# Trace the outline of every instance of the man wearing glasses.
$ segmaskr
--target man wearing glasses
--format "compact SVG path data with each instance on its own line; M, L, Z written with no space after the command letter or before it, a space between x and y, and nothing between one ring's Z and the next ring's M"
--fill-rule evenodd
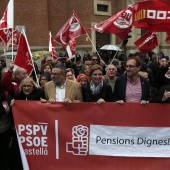
M79 83L66 79L66 71L65 67L61 65L56 65L58 66L54 66L52 70L51 77L52 81L49 82L45 84L45 90L46 98L50 103L61 102L67 103L78 102L82 102L82 97L81 86Z
M141 66L141 60L137 57L132 57L128 59L126 63L126 75L122 76L118 78L117 79L115 83L114 94L114 101L118 102L118 103L122 104L125 102L133 102L137 103L146 104L149 102L150 98L150 89L149 82L144 78L138 75L139 70L140 72Z
M97 56L95 55L93 55L92 58L92 65L99 64L99 60Z

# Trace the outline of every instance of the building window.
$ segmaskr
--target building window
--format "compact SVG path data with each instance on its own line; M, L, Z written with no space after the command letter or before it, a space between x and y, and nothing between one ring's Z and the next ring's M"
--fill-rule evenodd
M108 6L106 5L97 4L97 11L106 12L108 12Z
M94 0L94 14L96 15L100 15L111 16L111 2L107 1L98 0Z

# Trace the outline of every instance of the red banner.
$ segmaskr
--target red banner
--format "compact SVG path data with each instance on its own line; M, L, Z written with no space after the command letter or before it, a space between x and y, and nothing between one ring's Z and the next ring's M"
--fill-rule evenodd
M63 103L50 104L48 103L41 103L38 101L15 101L15 105L13 107L13 112L15 123L19 137L23 147L29 167L29 169L34 170L40 169L42 170L67 169L71 170L80 169L92 170L90 169L107 170L113 169L120 170L134 170L138 169L149 170L161 170L159 169L169 170L170 163L170 159L166 158L152 158L130 157L122 157L91 155L89 151L92 148L88 148L90 141L87 136L90 135L91 131L89 131L91 125L96 125L126 127L170 127L170 115L169 113L170 105L162 104L149 104L145 106L133 103L125 103L124 105L120 105L117 103L104 103L100 105L92 103L81 103L77 104L73 103L64 105ZM81 135L83 142L78 139ZM27 166L25 162L23 166Z

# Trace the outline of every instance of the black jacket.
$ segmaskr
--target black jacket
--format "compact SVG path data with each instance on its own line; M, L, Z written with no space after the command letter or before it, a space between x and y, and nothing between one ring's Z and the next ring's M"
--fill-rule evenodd
M125 101L126 92L127 76L122 76L118 78L117 77L115 84L113 95L114 97L114 101L122 100ZM149 83L145 78L141 77L140 78L142 90L142 95L141 100L143 100L150 101L150 87Z
M45 100L45 93L43 89L36 89L34 90L30 93L30 94L26 96L23 92L23 91L17 93L16 96L16 100L40 100L40 98L44 98Z
M170 85L166 85L168 86L162 86L160 89L156 90L152 96L151 101L151 103L170 103L170 99L169 97L166 101L162 101L162 98L164 94L165 90L168 91L170 91Z
M110 85L105 85L107 84L103 83L103 87L102 88L98 94L94 95L90 89L90 83L87 83L89 84L83 86L82 89L83 101L86 102L96 102L101 98L105 100L107 102L111 102L113 101L113 97L111 87Z

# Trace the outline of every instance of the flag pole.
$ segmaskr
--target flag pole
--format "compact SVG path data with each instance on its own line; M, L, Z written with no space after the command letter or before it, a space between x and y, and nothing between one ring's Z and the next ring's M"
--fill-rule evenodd
M92 44L96 51L96 52L98 55L100 59L101 61L102 59L97 50L94 44L91 39L87 33L86 31L86 34Z
M38 87L39 85L40 87L37 75L34 64L32 57L32 55L28 42L24 29L22 28L23 33L25 37L25 38L28 48L31 58L31 62L32 61L35 74L37 85L38 83Z
M14 39L14 0L10 1L12 2L12 10L13 8L12 13L12 62L14 59L14 51L13 53L14 49L14 41L13 43Z
M52 40L51 42L52 36L51 31L49 31L49 55L51 52L52 59L54 63L54 60L52 52ZM50 52L50 50L51 50L51 51Z
M14 59L14 57L13 54L14 56L13 51L13 47L14 49L13 44L13 27L12 30L12 62Z
M14 0L12 0L12 9L13 9L12 13L13 11L12 18L13 16L12 20L13 22L12 23L12 62L14 60L14 56L13 55L14 55L13 50L14 46L13 48L14 44L13 46L13 38L14 24Z
M119 50L123 43L123 40L120 45L119 46L119 47L114 56L110 63L111 65L113 63L113 59L114 60L116 56L119 51Z

